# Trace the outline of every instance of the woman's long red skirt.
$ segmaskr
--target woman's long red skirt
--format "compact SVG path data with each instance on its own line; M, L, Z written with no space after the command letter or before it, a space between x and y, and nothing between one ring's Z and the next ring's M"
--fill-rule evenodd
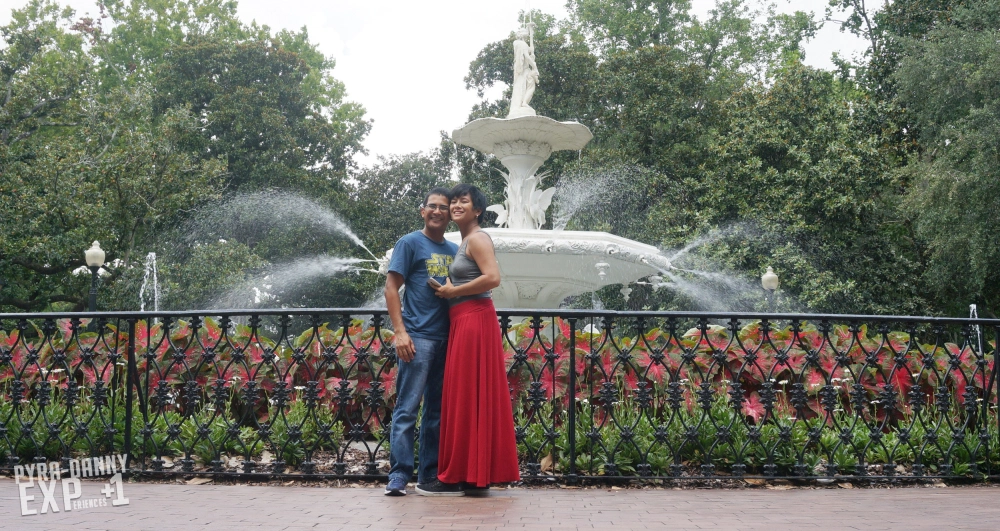
M501 333L492 299L485 298L467 301L450 308L450 330L443 387L439 455L439 480L445 483L466 482L480 487L519 480L518 461L511 402L501 341Z

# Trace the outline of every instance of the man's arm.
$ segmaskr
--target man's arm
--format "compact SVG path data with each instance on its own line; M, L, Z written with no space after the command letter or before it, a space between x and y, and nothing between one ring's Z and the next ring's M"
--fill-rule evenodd
M404 283L404 277L396 272L390 271L387 276L384 293L388 312L394 329L394 342L398 358L404 362L409 362L413 359L415 348L412 341L405 328L402 317L402 307L399 292Z

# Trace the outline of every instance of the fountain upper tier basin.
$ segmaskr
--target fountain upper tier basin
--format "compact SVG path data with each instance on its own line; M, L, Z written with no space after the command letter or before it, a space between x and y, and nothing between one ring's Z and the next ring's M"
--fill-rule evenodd
M535 230L500 228L483 228L493 239L501 275L501 285L493 291L494 304L499 308L516 308L555 309L567 297L591 292L613 284L627 284L651 275L657 275L670 268L669 262L655 247L604 232ZM457 244L462 240L459 232L449 232L444 237Z
M533 155L545 160L553 151L568 150L580 150L594 137L586 126L576 122L560 122L544 116L523 116L509 119L487 117L475 120L453 131L452 138L456 143L472 147L481 152L495 155L501 159L511 156L524 155Z

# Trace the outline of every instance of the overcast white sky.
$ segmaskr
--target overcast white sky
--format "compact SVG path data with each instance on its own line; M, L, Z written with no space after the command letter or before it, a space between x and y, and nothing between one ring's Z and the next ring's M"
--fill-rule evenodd
M365 143L370 155L358 161L365 165L375 162L377 156L429 150L437 145L440 130L450 131L463 124L472 106L478 99L473 91L466 91L463 79L470 63L482 47L491 42L505 38L518 24L517 13L529 4L527 0L295 0L239 0L239 15L247 22L254 20L275 30L282 28L297 29L307 26L311 38L325 54L336 59L335 76L346 84L349 98L364 105L374 125ZM849 57L864 50L864 44L852 35L840 32L835 24L828 24L813 42L806 44L806 63L817 67L831 68L830 56L835 50ZM812 11L821 18L829 0L777 0L780 10L789 12L799 10ZM530 8L565 17L565 0L530 0ZM11 9L23 6L27 0L0 0L0 26L9 22ZM94 0L61 0L62 4L73 6L79 15L96 12ZM702 18L714 4L714 0L693 0L694 12Z

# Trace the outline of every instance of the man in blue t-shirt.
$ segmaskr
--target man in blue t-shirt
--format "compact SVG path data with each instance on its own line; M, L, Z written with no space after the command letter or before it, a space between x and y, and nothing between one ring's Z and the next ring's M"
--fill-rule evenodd
M424 221L424 229L405 235L399 240L392 251L385 288L386 306L395 331L395 346L399 364L396 383L397 397L390 430L390 472L385 494L391 496L406 495L406 485L414 472L414 433L418 409L422 398L419 463L417 492L422 495L443 496L459 496L464 493L456 486L443 484L437 479L442 387L449 331L448 300L437 297L429 283L431 278L444 285L451 264L457 251L457 245L443 239L450 220L449 207L449 190L436 187L427 193L420 213ZM405 289L401 302L399 291L404 285Z

